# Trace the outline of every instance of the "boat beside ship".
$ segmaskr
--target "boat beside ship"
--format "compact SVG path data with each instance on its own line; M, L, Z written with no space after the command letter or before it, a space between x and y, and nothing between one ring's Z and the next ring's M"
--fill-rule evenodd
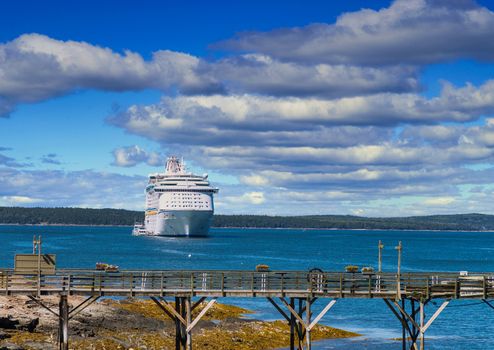
M186 171L185 163L176 157L169 157L166 163L166 168L164 173L151 174L146 189L146 206L144 223L134 225L133 234L138 235L169 236L207 236L214 212L214 194L218 192L218 188L212 187L209 182L207 174L202 175L195 175Z
M143 235L147 234L146 228L144 224L136 223L135 222L132 233L134 235Z

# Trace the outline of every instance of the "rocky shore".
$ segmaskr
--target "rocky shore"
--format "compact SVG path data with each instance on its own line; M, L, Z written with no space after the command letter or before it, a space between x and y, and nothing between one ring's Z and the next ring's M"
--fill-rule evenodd
M175 329L173 322L166 316L149 300L134 299L116 300L106 299L93 304L69 321L70 349L98 350L135 349L143 350L154 349L173 349ZM285 321L264 321L253 319L250 311L234 306L216 303L206 314L193 331L193 344L196 349L224 350L229 349L241 350L274 349L289 346L289 328ZM57 349L58 319L47 310L25 297L0 297L0 350L16 350ZM359 336L353 333L325 326L316 326L312 331L313 340ZM53 310L57 310L58 298L44 297L43 302ZM73 307L84 299L70 296L69 301ZM195 311L200 313L201 305Z

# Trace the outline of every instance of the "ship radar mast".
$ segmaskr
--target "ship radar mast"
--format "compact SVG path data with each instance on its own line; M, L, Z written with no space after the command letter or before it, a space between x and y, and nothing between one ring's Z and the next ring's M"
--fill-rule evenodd
M178 158L174 156L172 156L167 159L165 175L181 174L185 174L185 163Z

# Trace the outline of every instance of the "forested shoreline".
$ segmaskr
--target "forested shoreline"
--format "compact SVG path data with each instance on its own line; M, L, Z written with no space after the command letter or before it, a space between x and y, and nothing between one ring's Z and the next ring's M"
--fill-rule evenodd
M417 230L448 230L489 231L494 230L494 215L476 214L458 214L454 215L440 215L386 218L372 218L355 216L335 215L289 216L241 215L215 215L213 221L213 227L278 228L353 229L382 229ZM0 224L41 225L119 225L131 226L136 222L142 222L144 216L143 212L120 209L60 208L35 208L13 207L0 207Z

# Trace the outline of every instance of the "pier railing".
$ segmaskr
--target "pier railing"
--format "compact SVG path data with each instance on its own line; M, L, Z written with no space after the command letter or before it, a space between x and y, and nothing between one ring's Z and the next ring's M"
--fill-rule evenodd
M227 296L232 297L277 296L303 297L309 295L317 297L348 298L391 298L412 297L429 299L434 298L470 298L485 299L494 297L494 273L477 273L466 276L455 273L404 273L399 276L394 273L373 273L369 274L357 273L290 271L273 271L267 272L245 271L133 271L107 272L92 270L58 270L52 275L16 275L12 269L0 270L0 294L8 295L17 294L36 294L43 295L65 293L77 295L148 296Z

